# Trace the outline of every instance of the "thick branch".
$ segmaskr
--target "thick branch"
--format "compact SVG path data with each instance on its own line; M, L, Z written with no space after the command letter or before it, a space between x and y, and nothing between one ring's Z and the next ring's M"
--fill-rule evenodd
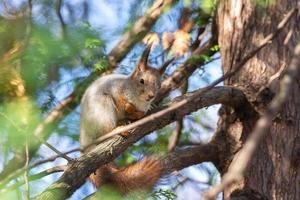
M208 162L209 161L215 163L219 162L218 161L218 150L217 143L213 142L203 145L199 145L178 150L171 152L165 157L160 161L163 172L163 174L168 174L176 170L180 170L185 168L189 166L204 162Z
M130 135L126 138L119 135L111 138L98 145L91 151L82 155L79 159L72 163L58 181L53 184L37 197L35 199L64 199L68 197L78 188L84 183L86 178L98 168L98 167L111 161L123 152L130 146L139 140L147 134L172 122L180 119L184 116L201 108L220 103L232 106L239 106L246 101L244 94L239 90L228 87L216 87L209 91L203 92L201 89L194 92L188 93L176 99L164 109L156 113L150 115L140 120L128 125L121 129L117 129L114 134L123 132L125 130L133 130Z

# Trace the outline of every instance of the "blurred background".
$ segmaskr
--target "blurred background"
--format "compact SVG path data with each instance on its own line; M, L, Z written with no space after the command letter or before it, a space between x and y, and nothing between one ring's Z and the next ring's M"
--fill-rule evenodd
M25 147L28 140L33 141L42 140L33 135L33 131L47 114L73 92L74 88L93 72L98 70L103 71L107 69L107 55L122 37L125 32L144 14L154 1L149 0L12 0L0 0L0 172L19 150ZM182 25L180 21L184 9L190 9L190 16L196 22L188 32L188 46L199 37L198 32L199 28L205 28L206 35L202 36L202 44L210 35L209 22L202 22L194 13L200 9L210 16L214 4L213 0L180 0L171 8L165 11L143 41L135 45L114 71L114 73L130 74L149 39L156 42L150 56L149 63L155 67L160 65L167 59L176 54L177 58L168 69L165 76L169 75L190 56L191 52L183 47L181 51L176 52L176 48L167 52L164 39L167 33L175 33ZM202 193L209 187L219 182L219 174L211 163L202 163L174 173L160 179L149 199L200 199ZM205 143L209 141L216 127L217 119L218 105L192 113L184 118L178 148L188 144ZM117 158L116 163L121 166L142 158L146 154L152 153L163 155L168 152L169 139L177 125L174 123L145 137ZM56 124L46 141L63 153L79 147L79 132L80 110L79 106L74 107L64 116L63 120ZM5 179L0 179L0 199L25 199L25 191L30 191L30 197L35 196L61 176L61 172L39 177L25 185L23 173L4 183ZM204 87L222 74L218 52L212 57L208 57L206 65L196 70L190 77L187 83L179 89L172 92L165 102L182 93ZM62 158L58 158L31 168L28 172L29 176L68 162ZM45 145L41 145L28 164L28 166L57 154ZM82 199L95 191L94 187L88 182L69 199ZM74 158L81 156L79 150L67 155Z

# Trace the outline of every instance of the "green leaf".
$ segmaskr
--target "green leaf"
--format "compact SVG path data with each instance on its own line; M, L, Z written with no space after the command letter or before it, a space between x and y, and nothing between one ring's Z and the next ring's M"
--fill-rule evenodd
M210 50L216 52L220 50L220 46L218 45L214 45L214 46L210 48Z
M215 9L217 1L215 0L203 0L202 3L201 8L202 6L203 11L206 13L213 13L211 12Z
M101 60L97 62L94 66L94 71L106 71L109 67L109 63L107 59L101 59Z
M103 42L100 40L96 38L87 38L85 41L85 48L89 48L92 49L103 46Z

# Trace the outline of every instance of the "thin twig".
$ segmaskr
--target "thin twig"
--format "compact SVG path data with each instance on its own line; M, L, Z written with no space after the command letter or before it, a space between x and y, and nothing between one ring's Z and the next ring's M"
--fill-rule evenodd
M64 36L65 34L66 25L62 16L61 9L62 4L62 0L57 0L55 3L55 10L60 22L61 27L63 34Z
M174 150L177 145L179 141L179 139L181 135L183 127L183 119L176 121L176 125L175 129L172 133L172 134L169 139L168 147L168 151L170 152Z
M63 172L67 167L67 165L62 165L60 166L56 166L49 169L43 171L36 174L31 175L28 177L28 181L31 182L35 180L39 180L40 179L43 177L47 176L51 174L59 172ZM0 193L2 193L14 190L15 189L16 189L24 184L26 184L26 180L24 179L25 180L18 181L11 185L5 188L0 190Z
M52 162L52 161L56 160L56 159L61 157L62 156L58 154L56 155L55 155L46 159L41 160L34 163L29 166L30 170L31 169L37 166L48 162ZM79 148L75 148L68 151L64 152L61 153L64 155L65 155L75 152L81 151L81 149Z
M53 151L58 155L59 155L59 157L66 159L68 162L72 162L74 160L68 156L60 151L56 148L54 147L46 141L42 142L49 148Z
M29 169L29 162L30 160L29 155L30 157L29 152L28 139L28 135L26 138L26 157L25 170L24 174L25 190L25 198L26 200L30 200L30 190L28 177Z
M181 135L183 127L183 119L181 119L177 121L176 124L175 130L173 132L170 138L169 137L168 151L170 152L174 150L177 145L179 141L179 139ZM185 94L187 92L188 88L188 80L187 80L182 87L182 94Z
M296 47L294 52L294 56L291 63L289 68L283 78L280 82L280 89L278 93L271 102L264 116L263 116L258 120L254 129L245 143L242 149L237 153L232 162L229 168L227 173L222 177L221 183L213 187L205 194L204 199L209 200L215 199L218 193L222 192L226 187L239 180L242 178L253 155L256 149L264 135L268 132L269 128L272 124L272 121L277 114L280 110L287 99L293 83L300 73L300 42Z

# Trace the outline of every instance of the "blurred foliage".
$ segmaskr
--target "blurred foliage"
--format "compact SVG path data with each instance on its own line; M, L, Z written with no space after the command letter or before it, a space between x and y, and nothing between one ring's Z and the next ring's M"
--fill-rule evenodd
M268 6L272 5L276 3L276 0L253 0L253 2L257 4L259 6L263 8L267 7Z
M102 54L104 44L100 39L96 37L97 32L89 28L89 25L85 23L81 23L69 29L67 34L63 38L55 34L46 26L34 26L32 33L32 36L24 54L23 60L23 66L21 71L29 91L36 91L46 83L50 82L60 77L57 74L59 68L71 68L76 67L79 62L79 58L84 60L84 66L91 65L94 60ZM51 73L53 68L55 69L54 74Z
M24 143L26 137L32 138L32 129L37 125L40 120L39 116L39 111L35 104L30 100L18 99L13 101L3 104L0 109L0 136L6 138L6 147L12 148L18 148L23 147Z
M212 13L215 8L216 8L218 1L219 0L201 0L201 7L205 13Z

